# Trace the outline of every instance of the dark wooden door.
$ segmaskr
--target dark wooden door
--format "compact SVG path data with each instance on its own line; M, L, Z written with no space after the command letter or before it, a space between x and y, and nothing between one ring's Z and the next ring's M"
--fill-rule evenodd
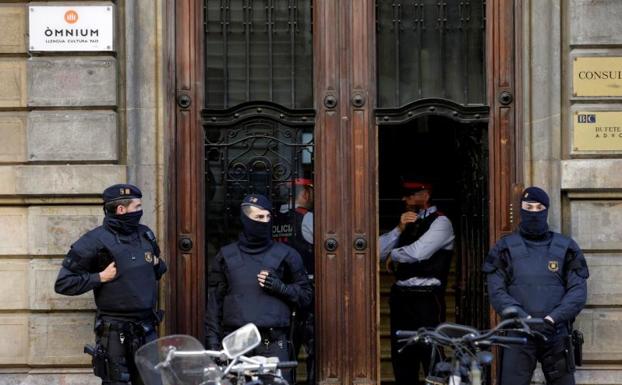
M490 172L489 185L491 200L489 230L491 246L503 235L512 232L516 225L515 216L520 208L518 204L523 185L523 165L521 131L522 121L521 110L522 90L520 85L522 37L522 12L523 2L519 0L490 0L487 5L487 37L488 97L490 108L489 135L489 168ZM493 383L497 383L498 361L493 362L492 377ZM497 323L496 315L491 307L490 318L492 325Z
M319 346L319 379L321 383L362 384L378 383L379 378L378 341L377 327L378 319L378 281L376 251L377 224L376 199L376 135L373 111L375 104L375 25L373 0L321 0L315 2L314 36L317 149L318 218L316 250L318 273L317 309L319 322L317 327Z
M377 134L374 113L376 93L375 42L375 0L314 0L313 5L313 43L314 73L316 218L315 222L316 298L319 381L323 383L346 384L370 384L379 382L377 224ZM169 158L168 193L168 252L171 268L167 286L167 333L185 333L202 337L205 302L205 218L204 137L200 122L204 88L203 0L167 0L169 57L166 65L169 105L167 144ZM490 112L489 140L490 178L490 242L513 227L512 203L522 177L518 129L520 125L517 102L520 98L515 57L520 47L520 0L490 0L487 4L487 75Z

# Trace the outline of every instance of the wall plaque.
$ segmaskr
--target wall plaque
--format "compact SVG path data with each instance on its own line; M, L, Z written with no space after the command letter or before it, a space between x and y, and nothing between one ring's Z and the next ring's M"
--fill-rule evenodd
M109 5L53 6L29 6L29 51L113 51L114 19L114 4Z
M603 97L622 96L622 57L592 57L575 57L573 63L573 96L599 96Z
M578 111L573 113L573 129L574 133L573 148L574 151L622 151L622 111L593 111L589 112L583 111Z

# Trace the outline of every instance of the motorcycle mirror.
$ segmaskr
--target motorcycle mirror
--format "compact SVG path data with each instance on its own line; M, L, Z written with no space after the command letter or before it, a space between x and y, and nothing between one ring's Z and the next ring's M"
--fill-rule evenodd
M491 352L487 351L480 351L476 353L478 362L483 366L486 365L486 366L491 364L493 360L494 356Z
M502 319L506 320L508 319L517 318L519 313L517 308L513 306L511 306L504 309L501 314Z
M231 333L224 338L222 343L224 352L230 359L238 357L255 348L261 341L261 337L259 331L255 325L251 323L249 323Z

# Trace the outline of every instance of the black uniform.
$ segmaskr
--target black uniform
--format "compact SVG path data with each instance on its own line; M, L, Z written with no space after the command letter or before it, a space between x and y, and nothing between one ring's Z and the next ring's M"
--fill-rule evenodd
M547 384L564 385L574 384L574 374L575 367L568 335L573 321L585 305L587 294L586 280L589 275L584 256L578 245L573 240L558 233L548 231L540 237L527 237L518 232L502 238L490 251L483 268L487 276L488 290L491 304L499 314L510 305L516 307L522 317L532 316L538 318L549 316L556 322L546 333L547 341L537 338L531 339L527 345L504 350L502 368L502 385L516 385L529 384L537 361L541 362Z
M275 241L282 242L294 248L301 256L305 267L310 276L312 286L315 266L313 244L308 242L302 235L302 223L304 218L310 211L302 206L278 215L272 228L272 235ZM315 384L315 363L314 302L313 300L307 308L296 309L296 314L294 318L294 323L292 340L294 351L294 356L297 357L303 345L307 354L306 364L307 378L307 384Z
M398 263L395 268L395 275L397 280L406 280L412 277L425 278L436 278L441 282L441 286L402 286L395 284L391 287L390 300L391 324L391 354L394 372L397 384L416 384L419 380L419 368L421 364L426 374L430 365L431 353L430 346L423 344L409 346L401 352L397 352L403 345L394 334L398 330L416 330L421 327L434 327L445 321L445 293L451 261L452 250L439 249L428 259L413 263ZM414 243L429 230L433 222L442 215L437 211L406 226L399 238L395 248L399 248Z
M259 328L263 341L261 345L252 352L256 355L277 356L281 360L289 360L291 356L289 350L288 337L292 308L307 307L311 301L312 291L300 255L293 249L281 243L271 242L267 248L261 247L257 251L240 246L238 241L222 248L210 265L208 280L208 302L206 320L206 344L208 348L219 349L223 336L251 321ZM285 293L279 294L270 292L258 284L257 275L261 270L268 270L288 286Z
M55 292L66 295L78 295L93 289L97 311L95 326L96 340L96 350L93 360L95 374L102 378L103 384L142 384L133 359L136 349L145 343L156 338L155 328L161 317L156 308L157 296L157 282L167 269L165 262L159 258L159 250L152 232L148 227L139 224L136 232L123 233L106 224L106 219L105 224L87 233L72 245L64 261L55 284ZM116 264L117 275L114 280L104 283L100 282L99 272L104 270L113 260Z

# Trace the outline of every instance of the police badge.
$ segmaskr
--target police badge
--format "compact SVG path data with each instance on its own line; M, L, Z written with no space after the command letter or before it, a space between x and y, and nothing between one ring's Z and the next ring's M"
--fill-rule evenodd
M145 252L145 258L146 262L152 264L154 259L153 256L152 252L148 251L149 252Z
M548 264L548 269L552 272L557 272L559 269L559 265L557 261L549 261Z

